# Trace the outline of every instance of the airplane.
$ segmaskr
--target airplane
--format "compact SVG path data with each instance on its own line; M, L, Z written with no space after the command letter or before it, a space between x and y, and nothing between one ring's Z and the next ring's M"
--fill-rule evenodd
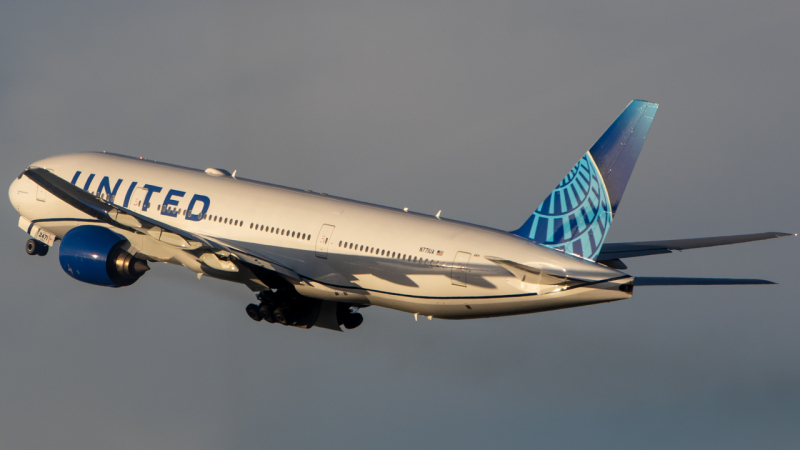
M43 255L59 240L59 261L66 274L81 282L116 288L132 285L150 269L148 263L161 262L182 265L198 275L239 283L256 293L258 302L246 305L246 314L254 320L303 328L354 329L364 322L360 309L377 305L432 319L473 319L533 313L629 299L635 286L774 284L760 279L632 277L622 259L789 236L778 232L691 239L620 243L604 242L659 105L635 99L517 230L504 231L430 215L245 179L220 168L196 169L111 153L79 153L54 156L32 163L11 184L8 197L20 216L18 225L32 237L25 243L28 255Z

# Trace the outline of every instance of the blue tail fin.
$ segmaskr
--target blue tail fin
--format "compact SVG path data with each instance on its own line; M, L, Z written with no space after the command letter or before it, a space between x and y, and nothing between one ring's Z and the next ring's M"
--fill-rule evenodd
M634 99L594 145L520 228L512 233L534 241L542 245L594 260L599 253L658 107L655 103Z

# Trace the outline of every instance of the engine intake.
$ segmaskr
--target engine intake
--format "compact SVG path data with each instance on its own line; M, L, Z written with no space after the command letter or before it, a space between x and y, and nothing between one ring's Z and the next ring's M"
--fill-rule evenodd
M123 248L127 242L125 238L107 228L93 225L84 225L72 229L62 238L59 250L59 261L64 271L72 277L86 283L111 287L119 287L131 285L141 277L149 268L146 261L134 257Z

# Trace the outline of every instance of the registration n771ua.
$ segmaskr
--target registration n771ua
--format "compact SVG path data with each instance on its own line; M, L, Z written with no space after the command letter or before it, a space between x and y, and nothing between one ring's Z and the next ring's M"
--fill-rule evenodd
M200 170L108 153L81 153L55 156L32 163L10 184L9 199L20 215L19 226L32 237L25 245L30 255L45 255L57 241L59 262L67 275L82 282L111 287L131 286L150 269L148 262L164 262L183 266L197 274L242 284L255 293L258 301L245 306L246 312L253 320L307 328L354 329L364 321L359 309L369 306L382 306L429 318L454 319L484 318L547 311L631 298L635 286L718 284L770 284L765 280L636 277L626 274L623 259L687 249L781 237L785 232L679 240L605 244L605 238L659 105L635 99L517 230L505 231L367 203L245 179L218 168Z

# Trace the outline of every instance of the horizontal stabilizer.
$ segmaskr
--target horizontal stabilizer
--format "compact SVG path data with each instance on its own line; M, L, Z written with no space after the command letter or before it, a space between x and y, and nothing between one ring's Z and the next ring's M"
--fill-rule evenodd
M634 282L634 286L688 286L711 285L753 285L778 284L772 281L757 279L741 279L719 278L691 278L669 277L635 277Z
M488 256L485 258L506 269L517 278L523 282L536 283L544 285L560 285L575 286L580 284L591 283L591 280L586 280L569 277L562 273L552 273L542 269L536 268L500 258Z
M670 253L674 250L680 251L690 249L734 244L796 235L787 233L775 232L740 235L700 238L658 241L650 241L623 243L612 243L604 244L597 258L598 261L602 261L658 254Z

